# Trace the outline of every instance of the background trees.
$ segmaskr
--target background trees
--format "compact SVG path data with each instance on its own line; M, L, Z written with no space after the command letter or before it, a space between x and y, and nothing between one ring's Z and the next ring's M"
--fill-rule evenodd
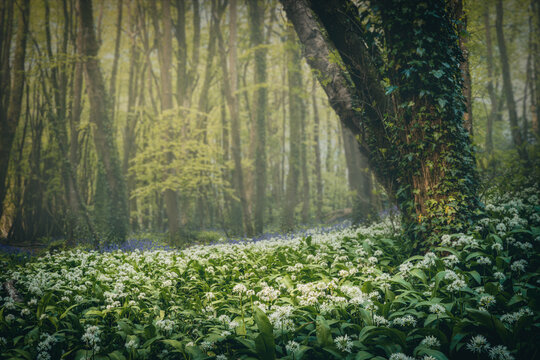
M425 73L430 86L458 81L459 73L439 73L434 64L405 76L403 70L410 61L442 61L415 42L426 40L426 34L411 35L406 45L388 35L399 30L388 27L390 14L391 2L380 2L377 12L365 6L344 8L354 20L347 25L331 11L344 2L294 1L318 16L331 37L324 65L321 51L313 51L288 23L282 6L276 1L185 0L161 1L125 0L113 3L105 0L9 0L0 5L1 110L0 219L1 236L20 241L59 237L82 241L121 240L131 231L168 232L172 242L189 241L199 229L226 231L227 235L251 235L275 229L294 229L301 225L335 221L354 212L360 221L372 217L401 196L402 212L411 214L409 223L417 225L430 186L405 187L429 179L468 179L469 168L460 170L451 177L430 170L442 148L427 152L416 148L420 143L459 143L451 152L456 160L468 156L467 139L440 123L437 129L415 133L416 139L407 139L403 118L411 129L430 118L458 117L462 108L457 98L419 93ZM496 157L519 155L534 164L536 158L531 148L538 130L538 37L538 2L464 2L461 16L455 14L448 20L467 18L466 31L459 34L469 50L469 66L472 81L471 110L481 176L495 176L500 170ZM450 197L470 190L449 188L431 207L431 218L457 211L460 200L452 201ZM331 36L340 32L354 34L347 26L367 31L348 39ZM410 141L409 147L393 154L392 143ZM328 79L342 83L342 90L328 91ZM513 90L515 112L509 111L507 89ZM424 29L413 21L423 20L417 15L403 27ZM424 106L430 115L415 123ZM343 89L362 89L354 98ZM503 62L502 39L506 47L507 67ZM330 103L344 121L342 127ZM517 132L521 135L521 147L515 140ZM384 37L387 47L379 46Z

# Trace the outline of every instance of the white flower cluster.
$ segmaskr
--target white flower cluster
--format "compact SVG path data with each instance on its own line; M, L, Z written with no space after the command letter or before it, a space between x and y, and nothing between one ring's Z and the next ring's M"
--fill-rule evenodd
M446 273L444 278L445 280L449 280L452 282L448 285L447 286L447 290L453 293L454 293L458 292L462 290L466 287L466 283L463 275L457 273L451 270L446 270Z
M273 306L273 312L268 315L269 320L273 326L275 333L286 333L295 330L295 326L292 319L292 315L294 308L288 304L284 306Z
M511 325L518 321L521 318L525 316L532 316L533 314L532 310L527 307L523 307L519 311L512 313L505 314L501 316L500 320L504 323Z
M234 292L232 293L236 293L240 295L246 292L247 290L246 286L242 284L238 284L234 286L232 291Z
M431 306L430 304L429 311L433 314L438 314L436 315L443 314L447 311L446 310L442 305L438 304L432 304Z
M353 347L353 343L350 337L346 334L345 335L336 337L334 340L334 342L338 350L349 353L351 352Z
M515 272L524 272L527 265L527 261L522 259L523 260L518 260L513 262L511 265L511 270Z
M492 306L496 303L495 297L491 295L482 295L478 301L479 309L482 310L486 310L486 312L488 308Z
M175 324L176 323L172 320L168 319L164 319L160 320L157 320L155 324L156 328L162 332L168 334L172 332L174 328Z
M285 347L288 354L291 354L299 350L300 348L300 344L295 341L291 340L286 344L286 346Z
M99 352L100 348L99 344L101 340L100 339L101 330L100 330L98 326L92 325L90 325L86 327L85 335L84 333L82 337L81 336L82 341L84 341L89 348L94 352Z
M46 333L45 333L40 336L41 340L38 344L37 349L38 354L37 357L38 360L50 360L51 356L49 352L52 348L52 347L57 341L57 339L52 335L50 335Z
M392 325L397 326L395 325L404 327L408 326L412 327L416 326L417 321L416 320L412 315L404 315L406 316L398 317L392 320Z
M435 336L429 335L430 336L426 336L420 343L422 345L432 348L439 347L440 345L440 341Z
M269 286L265 283L263 283L263 288L257 293L257 297L260 299L269 303L275 300L279 297L280 293L280 291L270 286Z

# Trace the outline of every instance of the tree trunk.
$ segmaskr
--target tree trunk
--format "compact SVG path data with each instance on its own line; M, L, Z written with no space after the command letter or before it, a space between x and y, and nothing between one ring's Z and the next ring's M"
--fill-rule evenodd
M255 132L255 196L254 229L255 233L259 234L263 232L264 226L264 214L265 208L267 176L266 171L267 164L266 157L266 125L267 99L268 98L266 85L267 77L266 70L267 66L266 61L266 55L267 51L264 46L264 34L263 30L264 16L264 3L260 0L248 1L251 46L255 48L254 56L255 62L254 83L257 88L255 96L255 120L254 124Z
M98 50L98 45L94 28L92 0L78 0L79 13L83 34L82 53L84 57L84 70L90 105L90 120L94 125L94 142L99 161L103 167L105 174L110 207L108 217L108 221L110 225L109 236L111 241L124 241L127 234L128 215L127 210L127 201L125 183L120 164L118 150L116 146L112 121L109 110L105 84L97 56Z
M469 66L469 53L467 45L469 36L467 29L468 18L463 9L463 0L453 0L452 4L453 10L453 18L458 21L457 29L459 37L459 46L464 57L460 63L460 67L463 79L463 92L466 102L466 110L463 115L464 125L465 129L473 136L473 124L472 101L472 84Z
M239 114L238 109L238 97L236 93L237 87L237 24L237 5L236 0L231 0L229 4L230 9L229 25L230 29L229 36L229 43L230 47L229 52L228 68L222 36L218 31L218 41L220 53L223 76L224 90L228 106L231 119L231 147L234 164L233 179L236 195L239 198L244 226L245 234L250 237L254 234L247 200L241 161L242 157L241 146Z
M111 101L110 108L111 114L111 118L114 122L115 114L116 92L116 88L118 65L120 48L121 40L122 28L123 6L123 0L117 0L117 16L116 33L114 53L113 64L111 74L109 89L109 94Z
M286 189L286 195L283 216L283 231L293 231L295 224L295 210L298 200L298 186L300 170L301 166L300 161L300 146L299 139L301 139L302 106L302 100L300 93L302 85L301 58L300 48L296 42L296 36L292 26L288 26L287 33L287 37L288 73L287 73L289 93L288 97L289 103L289 142L288 171Z
M352 133L348 128L341 126L347 168L349 187L355 194L353 201L353 209L354 207L353 218L354 222L363 222L371 220L373 216L373 208L371 173L367 165L367 161L358 148L358 142Z
M313 79L312 94L312 102L314 122L314 143L315 163L315 167L314 172L316 183L316 199L315 203L317 220L321 222L323 215L322 211L323 203L323 187L321 166L320 137L320 120L318 108L316 98L316 78L314 75Z
M172 32L171 23L170 0L163 0L161 16L163 29L160 33L156 4L152 1L152 16L155 30L159 45L158 47L160 70L161 98L161 108L162 112L173 108L173 98L170 73L172 57L171 55L172 49L172 40L171 36ZM169 234L171 241L177 241L179 237L180 223L180 219L178 202L176 190L168 188L164 192L164 198L166 206ZM172 161L175 155L167 151L166 156L168 162ZM171 141L170 134L165 134L167 141ZM172 172L167 176L173 176Z
M540 116L540 34L540 0L531 0L532 17L533 29L532 33L533 63L533 83L531 88L533 89L531 96L531 127L534 134L540 137L540 126L539 122Z
M3 108L0 120L0 134L1 139L0 144L0 218L2 217L3 209L3 204L7 191L6 180L11 149L13 141L19 120L21 110L23 93L25 82L25 73L24 69L26 50L26 46L29 24L29 15L30 13L29 0L24 0L20 5L20 12L18 20L17 32L14 57L13 62L13 74L7 107L6 117L2 116L4 112ZM7 46L7 54L4 60L8 60L9 56L9 48L10 36L2 39L4 43L2 45ZM8 71L7 64L2 63L1 67L3 72ZM8 75L4 73L2 80L6 79L9 81ZM2 83L2 87L6 86L8 83ZM5 29L9 32L12 29Z
M130 6L129 20L130 24L129 32L129 36L131 44L130 51L130 59L128 85L127 114L123 135L123 171L127 179L128 209L131 229L134 231L138 230L139 222L136 214L137 210L137 203L136 199L130 199L130 194L134 189L136 184L134 174L129 174L129 164L135 155L136 143L136 135L135 131L138 119L138 115L135 109L137 98L142 98L143 90L138 88L142 84L144 77L144 71L141 70L142 55L139 50L139 44L136 43L139 36L138 23L137 19L140 15L135 7Z
M501 66L503 79L503 85L508 111L512 137L515 146L521 159L528 163L529 159L524 140L519 127L516 105L512 85L510 69L506 45L503 28L503 7L502 0L497 0L496 7L496 21L495 23L497 39L499 49Z
M486 39L487 65L488 80L486 85L491 104L490 111L487 118L486 133L485 145L487 153L491 154L493 150L493 124L498 112L498 99L493 84L494 73L492 40L491 35L491 27L489 17L489 5L486 4L484 14L483 13Z
M385 61L375 44L371 42L358 17L358 9L352 1L324 0L282 0L286 12L304 46L306 60L316 72L332 106L342 121L357 137L361 151L366 157L378 180L399 205L402 216L402 226L414 246L426 246L424 241L431 237L435 242L439 233L463 229L471 224L478 204L476 193L477 182L474 158L468 134L463 127L463 102L459 64L461 56L457 35L451 24L444 1L431 1L427 7L424 3L411 3L404 0L390 0L378 2L375 10L380 15L385 44L393 66L381 73L377 65ZM437 39L433 49L423 49L430 46L426 39L426 32ZM430 95L421 90L434 83L440 84ZM381 86L383 77L389 78L390 86ZM415 61L420 65L411 68L410 61ZM403 33L411 34L403 41Z

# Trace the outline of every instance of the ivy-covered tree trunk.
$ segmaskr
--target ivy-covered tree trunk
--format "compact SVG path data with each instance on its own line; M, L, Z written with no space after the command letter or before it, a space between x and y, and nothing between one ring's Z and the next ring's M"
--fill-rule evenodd
M442 232L464 230L471 222L478 204L475 194L477 183L474 157L468 134L463 125L464 102L460 70L461 52L458 45L458 36L449 16L445 1L413 2L402 0L390 0L373 2L367 18L352 1L326 0L281 0L287 14L304 46L306 60L317 74L332 106L342 121L357 137L360 146L378 180L395 200L401 211L403 228L416 246L433 236L433 241ZM375 27L373 32L367 30L366 24Z
M90 105L90 119L94 126L94 142L100 165L104 170L106 189L97 189L106 192L107 198L108 229L105 229L109 241L124 241L127 234L128 224L127 199L125 183L121 168L118 151L114 138L112 121L110 117L109 106L105 84L97 55L99 47L94 28L92 0L79 0L78 5L83 39L81 52L84 57L84 71Z

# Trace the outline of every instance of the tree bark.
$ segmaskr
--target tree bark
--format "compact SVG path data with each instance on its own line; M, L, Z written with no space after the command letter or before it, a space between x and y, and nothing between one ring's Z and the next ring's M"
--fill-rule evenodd
M316 98L316 78L314 75L313 79L312 94L312 102L314 122L314 142L315 164L314 172L316 184L316 199L315 203L317 220L321 221L323 216L322 210L323 204L323 187L321 165L320 138L320 120L318 108Z
M229 54L228 65L224 46L224 42L220 32L217 32L220 57L223 76L224 93L227 103L231 120L231 150L234 163L234 168L232 176L236 195L240 202L244 229L246 236L252 236L254 232L251 222L251 216L248 206L241 161L242 157L240 133L240 127L238 107L237 82L237 26L237 4L236 0L229 1L229 47L230 45Z
M487 118L485 147L488 153L491 154L493 150L493 125L498 113L498 100L493 83L494 73L493 50L491 34L491 26L489 16L489 5L486 4L484 14L483 13L486 40L487 66L488 79L486 87L487 89L491 104L490 111Z
M163 0L161 16L163 29L160 33L156 4L152 1L152 15L154 27L158 41L158 47L160 70L161 100L161 107L162 113L173 108L173 96L172 92L170 71L172 58L171 54L172 50L172 35L170 4L170 0ZM169 234L172 241L178 240L180 227L180 219L178 202L176 190L168 188L164 190L164 198L166 206ZM168 162L172 161L175 155L168 151L166 155ZM171 141L170 134L165 134L166 141ZM172 172L167 176L173 176Z
M125 182L122 172L115 140L112 121L110 115L105 84L97 56L98 50L98 45L94 28L92 0L78 0L79 13L83 34L82 53L84 57L84 70L90 105L90 121L95 124L94 133L94 142L99 161L102 165L106 176L107 192L110 201L109 222L110 226L109 237L111 241L124 241L127 234L127 226L129 217L127 213L127 202Z
M463 79L463 92L466 102L466 110L463 115L464 125L465 129L473 136L472 88L472 83L469 65L469 53L467 44L469 36L467 28L468 19L463 9L463 0L453 0L452 4L453 8L453 18L458 21L457 29L459 37L459 46L464 57L460 63L460 67Z
M110 107L111 115L111 119L113 119L114 121L115 115L116 91L117 75L120 49L122 30L123 4L123 0L117 0L117 16L116 33L113 63L111 74L109 89L109 94L111 101Z
M298 202L298 185L301 166L300 161L300 146L299 139L301 139L302 106L302 99L300 95L302 84L301 61L301 55L300 50L294 30L293 26L288 26L287 33L287 42L286 46L288 67L288 74L287 72L288 84L289 118L289 142L288 171L286 187L286 195L283 214L283 221L282 225L284 231L293 231L295 224L295 208Z
M497 39L499 49L501 66L503 79L503 87L507 105L510 125L513 142L517 149L519 155L522 160L528 163L529 159L526 147L519 126L516 105L512 85L510 68L503 28L503 7L502 0L498 0L496 4L496 21L495 23Z
M4 200L8 189L5 185L11 149L20 116L24 86L25 86L25 72L24 67L26 52L26 46L29 24L29 17L30 13L29 0L23 0L20 6L20 13L18 19L17 33L13 63L13 75L9 95L9 101L7 105L7 110L6 117L0 118L0 132L1 136L0 147L0 218L2 217ZM7 56L5 60L9 59L9 44L10 36L5 37L7 38L2 39L5 43L1 45L6 45ZM8 64L1 64L2 72L9 71ZM9 80L8 74L3 73L3 79ZM3 83L2 87L10 82ZM9 33L12 29L6 29Z
M540 136L540 126L539 122L540 116L540 34L540 0L531 0L532 17L533 29L532 33L533 63L533 82L531 98L531 125L533 133L537 136Z
M267 66L266 61L266 55L267 51L264 46L264 3L260 0L248 1L250 34L251 46L255 48L254 57L255 62L254 83L257 88L255 96L255 120L254 124L255 132L255 195L254 228L255 233L259 234L263 232L264 226L264 214L265 208L267 176L266 171L267 164L266 157L266 117L268 96L266 84L267 78L266 70Z

